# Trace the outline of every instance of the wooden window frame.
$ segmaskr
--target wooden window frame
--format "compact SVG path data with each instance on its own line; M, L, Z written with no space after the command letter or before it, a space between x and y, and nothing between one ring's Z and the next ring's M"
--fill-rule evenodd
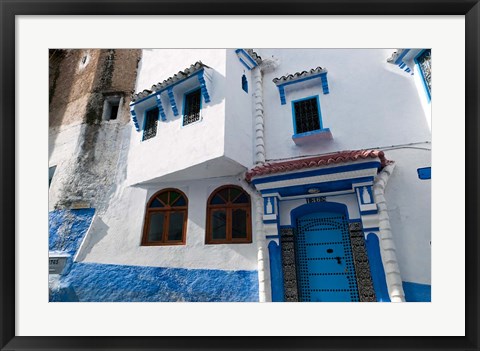
M146 207L143 232L141 244L143 246L161 246L182 245L186 245L186 232L188 220L188 198L183 192L175 188L166 188L168 189L163 189L152 195L147 204ZM148 234L150 226L150 216L154 213L163 213L165 214L163 226L162 239L161 241L148 241ZM184 197L186 205L184 206L174 206L166 205L165 207L157 208L150 208L150 206L154 200L162 194L168 191L168 196L167 201L170 202L170 192L174 191ZM182 240L168 240L168 232L170 221L170 214L177 212L182 212L184 215L182 231Z
M251 199L249 195L245 190L238 186L232 185L225 185L214 190L209 197L207 201L207 209L205 244L247 244L252 243L251 202ZM226 213L226 239L212 239L212 230L211 226L212 224L211 217L213 210L224 209ZM248 204L235 204L231 201L228 201L224 204L211 204L212 199L221 191L225 189L230 189L233 188L240 190L241 192L234 200L243 194L248 198ZM246 238L232 238L232 214L234 209L242 209L246 211L246 228L247 234Z

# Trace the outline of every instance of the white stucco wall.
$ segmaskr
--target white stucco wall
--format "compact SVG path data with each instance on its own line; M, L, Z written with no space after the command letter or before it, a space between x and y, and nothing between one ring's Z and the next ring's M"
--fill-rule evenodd
M233 49L227 49L226 54L227 70L225 95L226 99L225 122L225 155L231 159L247 167L253 166L253 114L252 97L254 92L254 88L251 73L241 62ZM242 88L242 75L246 76L248 84L248 94Z
M431 99L429 102L424 82L423 84L422 74L419 69L419 65L414 65L414 80L422 107L424 111L426 120L428 125L431 131L432 125L431 103ZM432 79L433 81L433 76Z
M400 59L400 63L404 63L406 65L402 68L398 67L399 63L392 62L392 67L397 68L391 70L398 73L400 72L405 76L410 77L414 82L416 89L424 114L425 119L431 132L431 101L429 101L425 86L423 81L422 74L419 69L419 66L415 63L415 59L418 55L422 53L424 49L404 49L408 52ZM409 68L410 72L406 72Z
M305 50L289 49L258 49L259 55L267 57L273 56L279 59L280 65L276 70L264 75L265 127L266 151L268 160L298 156L319 154L343 150L370 148L430 140L430 134L413 79L393 65L386 62L386 58L390 56L394 49L309 49ZM323 125L324 129L329 127L333 135L333 140L325 140L314 145L296 146L291 138L293 134L292 107L291 102L296 99L319 95ZM286 89L286 105L281 105L278 90L272 80L277 77L318 67L327 68L330 94L324 95L320 84L313 86L301 86L302 83L295 84L293 89Z
M385 197L387 201L388 211L393 238L396 246L396 252L401 276L403 281L425 284L431 284L431 180L422 180L418 178L417 169L431 166L431 153L429 144L415 146L418 148L405 148L386 151L387 157L395 161L396 165L385 190Z
M118 264L182 268L211 269L238 270L257 270L257 243L258 237L255 233L256 212L252 208L252 228L253 232L251 244L227 244L205 245L206 202L209 196L217 187L227 184L240 185L237 177L231 177L187 182L163 183L147 188L129 187L125 188L111 200L107 213L96 214L90 230L77 258L79 261ZM188 197L188 220L186 236L186 245L166 246L141 246L145 212L145 206L151 195L162 189L171 187L179 189Z
M224 77L226 72L225 57L226 49L142 49L142 58L139 63L138 70L137 81L135 91L138 92L147 89L151 89L152 85L162 82L168 78L181 71L198 61L202 61L202 63L214 69L219 74Z
M142 141L143 132L144 110L157 105L154 97L144 103L140 103L135 106L139 124L141 130L137 132L133 128L130 149L128 175L128 184L134 184L149 181L167 174L193 166L224 155L225 125L225 108L226 70L225 49L204 49L200 50L174 49L161 50L143 50L143 57L139 64L136 92L151 89L151 85L161 82L198 61L202 62L211 68L211 82L207 82L211 101L207 103L202 99L201 121L182 127L183 94L193 88L199 87L197 78L193 78L178 85L173 89L179 115L174 115L166 94L162 94L162 101L166 115L166 121L158 121L156 137ZM239 170L226 170L227 175Z

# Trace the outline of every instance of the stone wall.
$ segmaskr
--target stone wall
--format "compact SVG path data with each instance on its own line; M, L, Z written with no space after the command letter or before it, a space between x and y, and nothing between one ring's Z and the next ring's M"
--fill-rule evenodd
M141 50L109 50L65 50L53 52L51 57L49 123L49 166L57 166L50 190L49 209L97 207L110 192L115 183L118 159L124 140L123 133L125 128L130 128L129 102L134 89L138 63L141 56ZM113 120L102 119L105 99L112 95L122 97L117 119Z

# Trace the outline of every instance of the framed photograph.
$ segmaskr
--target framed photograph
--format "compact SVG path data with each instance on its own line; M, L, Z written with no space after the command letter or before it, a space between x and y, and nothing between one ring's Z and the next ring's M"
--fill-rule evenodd
M43 349L285 349L423 349L478 350L478 296L477 223L479 2L359 3L347 0L333 3L266 3L108 2L94 8L83 2L14 2L2 4L2 70L1 163L2 175L1 350Z

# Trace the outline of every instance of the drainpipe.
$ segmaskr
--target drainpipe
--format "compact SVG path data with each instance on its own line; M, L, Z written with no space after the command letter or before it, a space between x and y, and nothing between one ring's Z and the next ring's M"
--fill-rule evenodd
M386 200L384 194L387 183L395 167L395 163L391 163L383 168L383 169L376 177L373 187L373 195L378 207L379 219L380 251L385 272L388 291L389 291L390 300L393 302L405 302L405 298L400 271L397 259L395 246L390 225Z

